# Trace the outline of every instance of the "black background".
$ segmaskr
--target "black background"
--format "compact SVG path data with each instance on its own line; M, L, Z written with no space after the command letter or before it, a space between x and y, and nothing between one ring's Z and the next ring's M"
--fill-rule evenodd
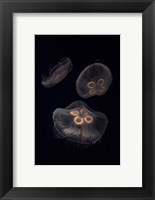
M36 35L35 38L35 164L39 165L120 165L120 36L118 35ZM109 121L108 126L100 142L86 147L79 146L75 143L65 141L61 139L54 139L52 128L53 127L52 116L53 111L58 107L63 108L67 107L71 103L77 100L83 100L91 109L105 113ZM110 68L113 76L113 81L106 94L100 97L96 96L87 99L83 99L77 94L75 84L76 80L81 72L87 65L91 64L98 59ZM47 71L49 67L63 57L69 57L72 61L73 65L73 69L63 81L51 88L45 88L41 83L43 73Z

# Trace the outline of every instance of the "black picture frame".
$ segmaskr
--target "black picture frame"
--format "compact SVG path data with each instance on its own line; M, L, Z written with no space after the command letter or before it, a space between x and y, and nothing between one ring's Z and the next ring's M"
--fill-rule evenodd
M71 198L76 200L89 198L92 199L110 199L108 200L116 199L147 199L151 200L155 199L155 122L154 124L155 116L155 94L154 90L155 84L155 67L154 69L155 61L154 51L155 45L155 4L154 0L88 0L83 1L77 0L74 1L68 0L0 0L0 195L1 199L24 199L66 199ZM115 12L142 13L143 27L143 74L143 152L143 188L17 188L13 187L13 13L19 13L36 13L59 12L88 12L86 13L99 12Z

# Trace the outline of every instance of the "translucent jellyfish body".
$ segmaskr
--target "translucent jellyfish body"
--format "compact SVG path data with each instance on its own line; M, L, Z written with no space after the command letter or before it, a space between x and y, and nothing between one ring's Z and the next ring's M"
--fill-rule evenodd
M64 138L71 141L84 144L91 144L95 143L100 140L104 133L106 129L108 122L108 120L106 116L101 112L94 111L89 108L84 102L80 101L75 101L66 108L65 109L59 108L56 109L53 114L54 128L56 132L57 137Z
M57 84L61 82L67 75L72 69L73 67L72 63L70 59L71 58L65 57L63 58L53 67L51 67L46 75L43 75L43 78L41 84L42 82L42 85L48 88L52 87Z
M82 98L88 98L95 95L101 96L105 94L112 82L112 75L110 69L106 66L101 63L95 63L86 67L80 74L76 82L76 86L77 92Z

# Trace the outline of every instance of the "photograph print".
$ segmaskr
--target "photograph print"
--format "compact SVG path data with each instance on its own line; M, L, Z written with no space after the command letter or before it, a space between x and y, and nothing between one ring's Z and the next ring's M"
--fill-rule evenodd
M120 165L120 35L35 35L35 165Z

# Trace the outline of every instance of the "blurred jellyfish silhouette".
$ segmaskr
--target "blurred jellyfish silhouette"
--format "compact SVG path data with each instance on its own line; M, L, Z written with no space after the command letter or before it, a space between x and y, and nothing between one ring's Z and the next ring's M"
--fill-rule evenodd
M56 109L53 114L54 127L55 133L58 138L63 138L69 140L73 142L90 145L88 144L93 144L100 140L104 133L106 129L108 122L108 120L106 116L102 112L98 112L90 109L84 102L80 101L76 101L72 103L67 107L65 109L59 108Z
M50 68L46 75L43 75L42 78L42 82L41 82L44 87L48 88L52 87L57 84L61 82L68 74L72 69L73 67L72 63L70 59L71 58L65 57L58 61L58 62L55 66Z
M101 63L95 63L86 67L80 74L76 82L76 86L77 92L82 98L89 98L89 97L97 95L100 96L104 95L110 86L112 82L112 75L110 70L108 67Z

